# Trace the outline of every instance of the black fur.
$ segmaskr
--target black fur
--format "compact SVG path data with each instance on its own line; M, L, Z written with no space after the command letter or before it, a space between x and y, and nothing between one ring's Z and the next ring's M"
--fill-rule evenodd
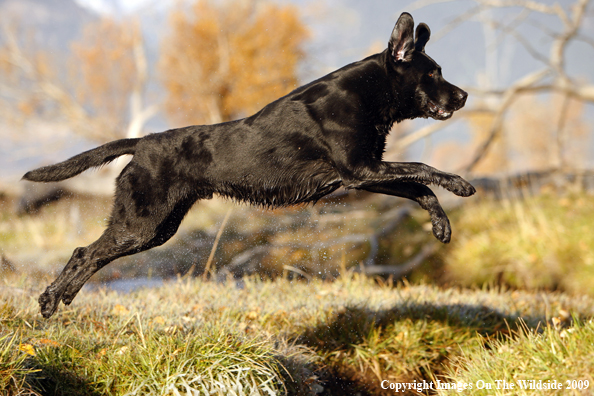
M459 196L471 196L475 189L459 176L443 172L421 163L391 163L382 161L387 135L395 122L418 117L446 119L465 104L467 93L443 80L440 67L423 51L431 33L424 23L417 27L415 40L413 34L414 22L409 14L403 13L397 22L385 51L349 65L302 87L271 103L255 114L244 119L215 125L191 126L150 135L140 139L126 139L112 142L74 157L62 163L38 169L26 174L25 179L36 181L57 181L71 177L90 167L100 166L123 154L134 154L133 158L118 177L113 211L107 228L99 239L87 247L77 248L63 271L39 298L43 317L49 317L56 311L59 301L69 304L86 281L101 268L117 258L146 250L164 243L174 234L186 213L198 199L210 199L215 194L258 205L275 207L316 201L340 187L365 190L414 200L430 213L435 237L445 243L449 242L451 233L449 221L434 194L426 185L432 184L443 187Z
M36 182L52 182L61 181L77 175L90 168L100 166L108 163L123 155L135 153L135 147L140 139L124 139L111 142L89 151L84 152L58 164L42 167L26 173L23 177L23 179Z

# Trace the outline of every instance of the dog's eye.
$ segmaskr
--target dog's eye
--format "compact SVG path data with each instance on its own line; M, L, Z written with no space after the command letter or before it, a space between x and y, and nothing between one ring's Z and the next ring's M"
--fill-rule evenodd
M428 75L431 79L434 75L434 73L433 72L429 72Z

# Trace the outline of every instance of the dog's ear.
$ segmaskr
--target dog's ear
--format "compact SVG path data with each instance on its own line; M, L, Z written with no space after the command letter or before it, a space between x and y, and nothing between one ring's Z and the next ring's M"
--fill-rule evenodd
M427 42L429 41L431 32L428 26L424 23L420 23L417 27L415 33L415 50L420 52L424 52L424 48Z
M412 54L415 48L413 35L414 23L412 16L408 13L404 12L401 15L395 25L389 43L389 49L392 56L395 61L408 62L412 60Z

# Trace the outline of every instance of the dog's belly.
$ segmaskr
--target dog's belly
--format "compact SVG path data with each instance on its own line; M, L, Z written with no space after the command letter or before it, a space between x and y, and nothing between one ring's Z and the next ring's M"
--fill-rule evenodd
M225 183L216 191L223 196L261 206L276 207L316 201L337 189L342 185L342 181L333 169L327 166L327 169L318 169L314 172L294 173L289 176L273 170L264 178L248 174L244 175L240 181Z

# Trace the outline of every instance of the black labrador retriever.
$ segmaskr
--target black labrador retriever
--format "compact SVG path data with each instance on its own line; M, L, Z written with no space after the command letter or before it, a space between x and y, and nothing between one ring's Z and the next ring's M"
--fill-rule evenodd
M419 24L414 33L414 22L411 14L403 13L395 24L387 50L344 67L308 84L269 104L257 113L247 118L215 125L192 126L149 135L143 138L118 140L80 154L63 162L28 172L23 179L41 182L54 182L72 177L89 168L103 165L122 155L133 155L133 159L118 176L113 211L106 230L98 240L86 247L76 248L64 270L39 298L42 315L47 318L54 314L60 301L68 305L90 277L107 264L120 257L137 253L163 244L175 234L184 216L197 200L211 198L214 194L267 207L275 207L316 201L340 187L363 190L416 200L431 215L434 236L442 242L449 243L451 232L449 220L434 194L426 185L441 186L459 196L467 197L475 192L473 186L459 176L443 172L422 163L382 162L387 136L395 122L420 117L445 120L465 105L467 93L443 79L439 65L425 53L424 48L431 35L427 24Z

